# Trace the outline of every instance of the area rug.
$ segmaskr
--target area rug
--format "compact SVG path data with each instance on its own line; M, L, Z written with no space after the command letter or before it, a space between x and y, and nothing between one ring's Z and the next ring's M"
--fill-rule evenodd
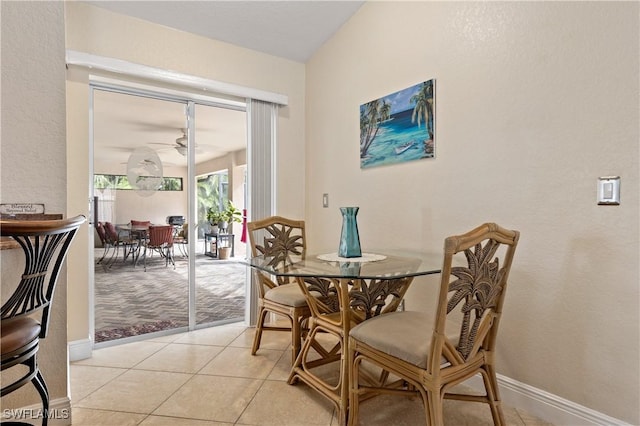
M96 265L94 279L95 342L102 342L165 330L188 325L188 259L177 256L175 269L171 266L166 267L161 258L151 259L147 262L147 272L140 265L134 266L132 262L119 259L110 266ZM200 325L244 319L247 267L237 259L225 260L218 260L199 254L196 258L195 278L196 282L196 324Z
M129 337L162 331L180 327L182 326L186 326L186 324L180 324L170 320L164 320L162 321L150 322L142 324L116 328L109 328L96 331L95 336L95 343L98 343Z

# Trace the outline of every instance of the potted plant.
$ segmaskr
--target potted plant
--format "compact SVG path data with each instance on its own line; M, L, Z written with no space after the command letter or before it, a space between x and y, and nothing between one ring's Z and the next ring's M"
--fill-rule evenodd
M226 232L229 224L234 222L239 223L242 221L242 212L238 209L235 206L230 200L227 200L226 207L221 213L221 223L218 225Z
M224 220L223 212L222 212L215 206L211 207L207 210L207 217L206 215L207 220L212 227L212 233L217 234L218 232L218 228Z

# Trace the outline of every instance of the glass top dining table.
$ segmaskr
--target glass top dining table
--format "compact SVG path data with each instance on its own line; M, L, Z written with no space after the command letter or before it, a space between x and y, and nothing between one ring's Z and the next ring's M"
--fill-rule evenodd
M442 253L419 253L401 250L370 250L358 258L339 258L336 253L315 254L304 257L293 255L284 259L271 256L257 256L247 260L246 264L255 270L280 277L291 277L295 279L304 293L311 312L312 319L300 352L292 367L288 383L293 384L301 380L333 402L336 407L339 423L344 425L348 423L349 369L349 332L353 326L372 317L395 311L401 308L404 295L415 277L440 273L442 264ZM329 363L339 366L339 374L334 374L329 378L323 376ZM327 335L334 338L331 349L326 347Z
M269 256L257 256L246 260L246 264L251 267L276 276L360 279L388 279L412 277L439 273L442 262L442 253L423 253L400 250L372 250L357 258L346 258L338 257L337 253L329 253L308 255L304 258L293 255L286 259L279 259Z

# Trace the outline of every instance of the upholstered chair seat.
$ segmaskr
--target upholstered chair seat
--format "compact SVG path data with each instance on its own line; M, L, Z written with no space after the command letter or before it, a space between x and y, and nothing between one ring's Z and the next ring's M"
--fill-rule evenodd
M283 305L297 307L306 307L307 303L304 295L297 283L292 283L278 286L267 291L265 293L264 299L272 301Z
M431 343L430 339L424 337L430 335L433 329L435 317L434 313L407 311L403 312L395 312L373 318L363 322L351 329L350 335L362 343L420 368L426 369ZM455 346L459 335L459 329L452 328L445 337Z

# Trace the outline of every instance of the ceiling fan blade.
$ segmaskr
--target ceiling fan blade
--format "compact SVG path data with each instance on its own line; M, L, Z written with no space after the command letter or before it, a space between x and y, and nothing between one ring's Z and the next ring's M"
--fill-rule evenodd
M200 150L202 153L221 152L227 152L229 151L225 149L218 146L212 145L197 145L196 147L196 151Z
M145 121L137 119L126 119L121 121L125 122L124 123L135 126L137 128L144 131L166 131L181 130L172 124L161 124L157 122L149 121Z

